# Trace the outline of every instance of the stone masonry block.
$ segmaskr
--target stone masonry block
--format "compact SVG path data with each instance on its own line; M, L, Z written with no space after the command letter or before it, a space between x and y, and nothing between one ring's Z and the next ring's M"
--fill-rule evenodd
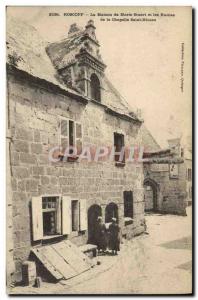
M38 187L39 181L34 179L28 179L26 182L26 191L29 191L27 192L32 191L37 191L38 189Z
M28 178L30 174L29 169L24 167L12 167L13 175L13 177L18 178L25 179L23 178Z
M16 138L19 139L27 141L33 141L33 134L31 130L29 130L22 128L16 128Z
M50 181L48 176L41 176L41 184L44 185L48 185Z
M19 152L23 152L28 153L29 151L29 146L27 142L26 141L16 140L15 139L14 144L15 151Z
M25 153L21 153L20 156L20 160L22 163L31 164L36 164L37 160L36 161L36 156L32 154Z
M42 144L32 143L31 146L31 152L37 154L42 154Z
M32 171L32 172L34 176L44 175L44 167L42 166L33 166Z
M40 131L39 130L35 130L34 133L34 142L39 143L41 139L40 136Z

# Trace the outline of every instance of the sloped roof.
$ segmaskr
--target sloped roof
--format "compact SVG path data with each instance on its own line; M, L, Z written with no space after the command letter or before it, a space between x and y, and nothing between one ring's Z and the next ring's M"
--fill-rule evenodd
M150 152L157 151L161 150L161 147L160 146L154 138L151 133L144 124L143 124L141 128L142 132L142 142L144 149L145 152Z
M36 29L32 26L26 23L12 17L7 17L7 63L10 65L14 65L17 69L25 72L37 78L43 79L59 87L64 90L76 95L86 98L80 92L61 83L56 69L66 64L71 63L79 49L80 39L85 32L81 30L71 37L63 40L57 43L49 43L43 40ZM107 77L104 77L104 98L102 103L106 106L120 114L124 114L128 116L128 119L140 121L132 110L127 102L119 93L110 82ZM52 65L49 48L53 51L54 59ZM102 62L100 55L98 53L94 55Z
M28 73L33 76L50 82L60 87L65 90L73 93L78 94L77 92L72 90L59 82L56 77L56 71L49 58L47 54L45 49L48 43L43 40L38 33L38 31L32 26L26 23L8 16L7 20L6 37L7 53L6 51L7 61L8 65L14 65L18 69Z

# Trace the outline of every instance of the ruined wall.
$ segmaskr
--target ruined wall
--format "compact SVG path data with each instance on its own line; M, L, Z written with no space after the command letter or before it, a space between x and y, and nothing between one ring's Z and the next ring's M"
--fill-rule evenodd
M157 205L158 211L165 213L169 213L185 215L186 213L185 208L186 210L186 189L185 168L185 164L178 164L179 172L178 179L171 179L169 175L169 164L163 164L165 165L158 164L160 165L150 165L152 166L145 165L144 170L145 178L149 178L155 181L157 185Z
M31 217L30 204L33 196L48 195L68 195L75 199L87 199L87 209L94 203L100 204L103 211L103 219L106 205L110 202L115 202L119 208L119 221L127 237L144 232L144 227L143 176L143 168L141 164L126 164L124 168L115 167L114 162L87 163L71 162L60 162L55 164L49 161L48 157L49 151L53 146L57 146L59 142L59 131L60 121L59 116L64 116L82 123L83 129L83 145L113 145L113 135L114 131L125 133L125 145L141 144L141 138L135 125L128 122L106 114L101 106L90 103L85 106L65 96L55 94L37 86L10 75L8 79L8 100L11 135L10 149L11 169L12 199L14 249L13 253L17 274L16 279L20 280L21 270L21 262L27 259L32 245L31 238ZM123 194L124 190L132 190L134 201L134 223L124 227L123 220L124 211L123 202ZM87 231L84 235L80 234L68 236L73 242L79 245L87 242Z

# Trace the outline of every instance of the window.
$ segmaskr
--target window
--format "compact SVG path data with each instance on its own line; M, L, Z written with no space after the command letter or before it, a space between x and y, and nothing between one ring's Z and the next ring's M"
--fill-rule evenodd
M128 217L133 218L133 195L132 191L124 191L124 217Z
M189 168L188 167L187 173L187 177L188 181L191 181L192 179L192 170Z
M132 224L133 212L133 195L132 191L124 191L124 211L125 225L127 225Z
M72 207L71 205L72 211L72 231L78 231L79 225L79 205L78 200L72 200Z
M67 147L71 146L76 147L77 151L77 156L81 153L82 149L82 127L81 123L66 119L62 118L61 117L60 126L60 144L62 147L62 153L64 153L67 148ZM70 161L75 160L78 158L76 157L71 157L67 159ZM71 148L70 153L71 155L73 152Z
M58 197L43 197L42 200L42 205L43 223L43 232L44 236L50 235L54 235L58 234L57 211L58 213Z
M115 133L114 134L114 142L115 152L121 152L122 148L123 146L124 148L124 136L123 134ZM120 155L115 154L115 156L116 166L120 166L125 164L125 155L123 155L123 159L120 161L119 162L120 156Z
M33 197L31 205L32 229L32 233L33 241L42 240L42 239L51 238L57 235L69 235L73 231L83 231L87 230L87 211L86 206L87 202L86 199L73 200L68 196L45 196L43 197Z
M93 99L99 102L101 101L100 86L100 82L98 78L95 74L92 74L90 79L91 79L90 85L91 87L91 99Z

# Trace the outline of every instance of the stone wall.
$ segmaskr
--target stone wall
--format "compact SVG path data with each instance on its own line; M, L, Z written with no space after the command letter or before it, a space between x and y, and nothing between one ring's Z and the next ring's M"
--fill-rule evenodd
M33 196L48 195L68 195L75 199L87 199L87 209L94 203L101 205L103 212L103 218L106 205L110 202L115 202L119 208L119 221L125 235L129 237L144 231L143 172L143 166L139 164L126 164L123 168L115 166L115 162L106 162L92 163L67 162L51 163L48 157L50 148L59 144L59 137L60 115L82 123L83 129L83 145L98 145L113 146L114 131L125 134L125 145L141 144L141 137L138 126L105 113L103 107L91 102L86 106L68 97L50 92L40 86L10 75L8 79L8 104L11 135L10 144L11 174L12 194L13 234L14 244L13 254L17 274L16 279L20 281L21 271L21 262L27 259L32 245L31 236L31 221L30 204ZM132 189L134 202L134 221L132 225L124 226L124 220L123 191ZM73 242L79 245L87 242L87 232L83 235L68 236Z
M186 213L185 208L186 210L186 183L185 164L178 164L179 172L178 179L171 179L169 175L169 165L167 164L161 165L155 166L157 165L149 166L144 166L145 178L149 178L155 182L157 187L157 207L159 212L185 215Z

